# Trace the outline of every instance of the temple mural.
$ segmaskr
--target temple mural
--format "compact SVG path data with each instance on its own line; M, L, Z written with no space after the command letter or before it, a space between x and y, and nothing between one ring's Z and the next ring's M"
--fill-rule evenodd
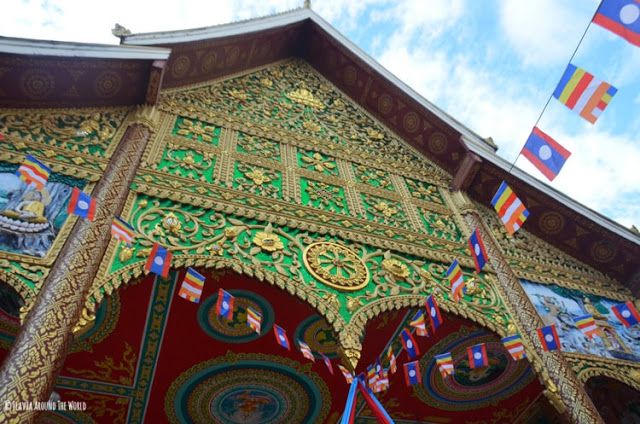
M636 326L627 329L620 323L611 311L611 307L620 302L602 297L584 293L578 290L565 288L555 285L545 285L525 280L521 280L522 285L537 311L546 325L555 324L561 341L562 349L566 351L597 355L604 357L640 361L640 329ZM589 341L575 325L573 318L586 314L592 314L598 326L603 333L603 337Z
M45 257L67 217L66 206L73 187L70 178L56 179L53 175L43 190L36 190L34 186L25 184L14 172L18 168L14 165L0 164L0 249L8 252L38 257Z

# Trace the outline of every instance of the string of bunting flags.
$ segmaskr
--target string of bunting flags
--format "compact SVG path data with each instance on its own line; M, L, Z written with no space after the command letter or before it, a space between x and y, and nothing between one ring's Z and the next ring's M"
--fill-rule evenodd
M553 181L560 172L572 153L537 126L553 97L593 125L607 107L618 90L611 84L598 78L584 69L572 63L576 53L592 23L597 25L621 37L633 45L640 47L640 2L636 0L602 0L579 41L560 80L539 115L527 140L511 165L509 173L520 156L527 158L549 181ZM506 181L502 181L491 202L509 234L514 234L523 224L529 215L529 211Z

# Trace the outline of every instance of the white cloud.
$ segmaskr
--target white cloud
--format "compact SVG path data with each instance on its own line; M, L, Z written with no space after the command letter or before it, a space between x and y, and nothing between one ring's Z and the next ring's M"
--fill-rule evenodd
M565 63L573 51L589 21L596 6L594 0L587 3L570 0L541 0L533 1L511 0L501 0L499 4L499 19L501 27L514 50L528 66L543 66L560 63Z

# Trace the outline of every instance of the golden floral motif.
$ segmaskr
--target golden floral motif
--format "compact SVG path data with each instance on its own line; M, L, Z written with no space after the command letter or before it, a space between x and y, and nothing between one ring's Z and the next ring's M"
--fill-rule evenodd
M287 94L287 97L291 100L297 103L317 109L321 110L325 108L325 105L312 94L308 89L304 88L299 88Z
M320 132L321 128L320 125L314 122L308 121L304 121L303 124L303 128L311 132L315 132L316 133Z
M273 81L270 79L265 77L260 79L260 83L263 87L270 88L273 86Z
M193 139L198 139L199 137L204 141L209 142L213 142L213 137L212 135L216 129L212 126L208 125L205 123L184 118L179 124L176 134L186 137L192 136Z
M232 240L234 240L243 230L244 232L244 227L238 226L232 226L224 229L224 235L227 239Z
M249 98L244 90L233 89L229 91L229 95L233 98L239 101L245 101Z
M218 243L213 243L215 244L210 245L207 250L208 250L210 254L214 256L216 255L221 256L224 254L224 250L222 246Z
M382 261L382 265L383 269L389 272L395 276L399 278L405 278L409 276L409 269L406 264L396 259L389 258Z
M174 235L179 235L181 231L182 224L178 218L173 212L170 212L164 216L162 220L162 227L170 233Z
M123 246L120 251L119 255L119 259L122 263L126 262L132 258L133 254L133 248L128 246Z
M309 167L319 172L330 171L332 171L337 168L335 163L329 159L325 159L320 153L316 152L310 152L302 156L301 160Z
M255 185L259 185L259 186L265 183L268 183L272 181L270 177L265 174L262 170L258 169L254 169L249 172L245 173L245 174Z
M273 252L284 249L284 245L282 241L278 235L271 232L265 231L261 231L256 233L253 239L253 243L262 249L269 252Z
M384 134L383 133L372 128L367 128L366 130L368 138L375 140L381 140L384 138Z
M386 202L382 201L380 201L374 205L375 209L382 213L382 214L388 218L392 217L398 213L398 209L390 205Z
M353 291L358 290L366 286L369 280L369 270L359 256L352 250L339 244L330 242L317 242L309 245L303 252L303 260L306 267L311 274L317 279L323 283L337 289L345 291Z

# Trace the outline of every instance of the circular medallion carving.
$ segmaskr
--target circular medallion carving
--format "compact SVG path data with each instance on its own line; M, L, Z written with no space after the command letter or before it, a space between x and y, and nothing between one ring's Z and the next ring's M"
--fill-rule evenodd
M369 270L361 259L355 252L344 246L330 242L317 242L310 245L306 248L303 254L303 261L308 271L317 279L323 283L339 290L348 291L355 291L365 287L369 279Z
M408 132L412 133L418 131L420 124L420 117L416 112L412 111L404 115L403 121L403 128Z
M274 318L273 310L268 301L262 297L250 291L240 290L228 290L235 298L233 316L232 321L219 317L216 312L217 293L203 301L198 311L198 322L200 326L208 335L217 340L229 343L245 343L255 340L270 331ZM258 334L248 326L246 321L247 307L251 307L262 315L261 332L262 333Z
M201 68L202 72L207 73L211 71L215 68L217 60L217 54L214 52L210 52L206 54L205 54L201 60Z
M560 213L553 211L547 211L541 215L539 220L539 224L542 230L546 233L552 235L561 232L564 227L565 223L565 219Z
M321 353L330 358L334 358L338 356L338 350L339 346L336 334L331 326L326 321L326 320L318 315L312 315L300 323L296 329L294 334L296 339L305 341L310 347L312 351ZM320 355L314 354L319 359Z
M233 66L237 61L240 55L240 50L238 46L232 46L225 48L226 58L226 62L227 66Z
M236 424L245 423L290 423L323 422L330 409L331 399L327 387L317 374L303 371L297 362L271 355L253 354L221 357L197 365L181 374L172 384L165 397L165 411L171 422L214 423Z
M55 87L54 77L48 71L37 69L30 69L23 73L21 80L21 87L24 94L33 99L41 99L50 95L53 91Z
M438 132L434 132L429 138L427 145L430 151L436 154L441 154L446 151L448 142L446 136L443 134Z
M357 78L357 72L354 66L350 65L349 65L344 69L343 74L343 79L346 85L350 86L354 84L356 82Z
M440 343L435 345L424 355L420 365L425 371L422 377L423 385L416 385L416 394L421 401L431 406L445 410L470 410L492 405L515 394L532 381L535 377L527 360L513 361L500 342L483 330L465 334L461 331L453 333ZM486 367L470 369L466 348L475 344L485 342L490 364ZM447 351L452 352L455 370L455 375L443 379L433 358L435 354Z
M122 85L122 81L121 76L117 73L113 71L104 71L97 77L95 82L94 89L95 92L99 97L106 98L112 97L117 94L120 90Z
M383 114L385 115L389 114L392 110L394 105L393 99L390 95L385 93L381 95L378 99L378 111Z
M617 253L617 249L608 242L604 241L598 241L592 245L591 252L592 257L597 261L603 263L611 261Z
M171 66L171 73L174 78L181 78L187 74L191 66L191 62L188 56L182 55L183 56L178 56Z

